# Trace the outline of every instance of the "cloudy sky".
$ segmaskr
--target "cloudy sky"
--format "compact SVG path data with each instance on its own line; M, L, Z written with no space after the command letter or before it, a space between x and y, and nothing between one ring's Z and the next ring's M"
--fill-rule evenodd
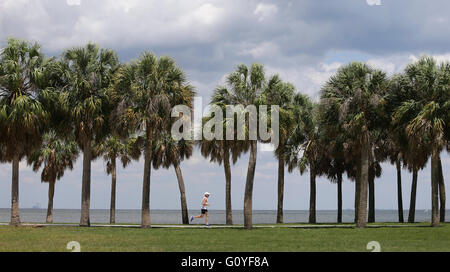
M105 47L115 49L122 62L137 58L143 51L150 50L159 55L171 55L187 73L190 81L197 89L198 94L207 102L213 90L237 64L259 62L264 64L268 74L278 73L284 80L294 83L298 91L317 99L320 87L339 66L351 61L364 61L391 74L401 71L408 63L425 54L434 56L439 60L450 60L450 42L448 13L450 2L443 0L430 1L410 0L347 0L249 1L235 0L217 1L195 0L187 1L175 0L0 0L0 48L9 36L38 41L47 55L58 56L65 49L94 41ZM204 191L212 192L213 209L224 209L224 176L222 168L205 160L196 152L191 160L182 163L182 168L186 184L189 208L198 208ZM254 197L254 209L276 209L277 163L271 152L259 152ZM119 209L140 209L143 166L140 161L127 168L118 170L118 197L117 204ZM152 171L151 209L179 209L178 188L174 169ZM22 162L20 172L20 207L30 207L38 203L45 208L47 201L47 185L40 183L39 176ZM56 186L55 208L79 208L81 199L81 158L73 171L67 174ZM285 209L308 209L309 182L307 174L301 177L297 171L286 176ZM382 177L376 181L376 200L378 209L396 209L396 181L395 168L385 163ZM91 204L93 208L108 208L110 189L110 178L105 173L105 164L100 160L93 162ZM233 209L242 209L243 196L248 156L244 156L232 169ZM336 186L323 179L318 179L318 209L336 209ZM11 164L0 165L0 207L10 207ZM430 209L430 170L428 166L419 176L418 209ZM351 209L353 204L354 185L346 180L344 187L344 209ZM403 170L405 208L409 206L409 199L411 174ZM449 186L450 171L446 166L450 165L450 157L443 153L444 175Z

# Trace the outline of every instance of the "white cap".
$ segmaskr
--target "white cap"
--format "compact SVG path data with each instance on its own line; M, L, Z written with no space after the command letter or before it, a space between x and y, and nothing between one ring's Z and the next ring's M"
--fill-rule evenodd
M212 195L208 192L205 192L204 195Z

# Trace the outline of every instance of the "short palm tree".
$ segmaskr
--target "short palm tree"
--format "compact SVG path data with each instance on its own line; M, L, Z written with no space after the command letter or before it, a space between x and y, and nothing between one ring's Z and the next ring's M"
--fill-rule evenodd
M144 167L142 201L142 214L141 227L146 228L151 227L150 216L150 180L153 155L152 156L154 141L157 140L161 131L167 131L167 125L171 123L171 113L174 101L181 99L188 94L192 97L194 93L193 89L188 83L184 72L178 67L173 59L169 57L163 57L157 58L153 53L145 52L139 59L121 67L115 77L114 92L114 96L117 101L118 110L116 125L120 127L124 127L137 133L142 140L142 146L144 157Z
M116 202L116 195L117 173L117 159L120 159L123 167L126 168L132 159L137 160L139 159L140 153L135 151L132 146L136 139L130 139L129 141L123 140L116 136L110 136L103 141L94 145L93 150L93 157L97 157L102 155L104 160L106 163L106 171L108 175L111 174L111 188L110 211L110 224L115 224Z
M59 103L63 106L67 119L63 122L74 135L75 139L83 153L82 196L80 226L90 226L90 202L91 180L91 162L93 158L92 149L94 142L100 142L104 138L108 127L108 119L110 108L107 91L112 79L114 73L118 66L118 57L114 51L107 49L100 49L97 45L89 43L87 46L70 49L63 53L61 64L61 73L62 85Z
M0 52L0 137L2 144L3 160L12 162L11 212L11 225L20 225L19 204L19 161L40 145L41 140L41 136L49 124L50 118L50 114L46 108L41 104L41 96L46 96L42 91L47 87L47 83L45 79L46 69L53 60L44 57L38 44L32 44L25 41L14 39L9 39L7 45Z
M375 213L375 179L380 177L382 173L382 169L380 163L380 162L375 159L370 163L369 172L368 195L369 197L368 202L369 206L368 211L368 223L374 223L375 221L376 214Z
M201 140L196 141L196 145L198 146L203 157L210 159L210 162L214 162L220 165L223 164L225 177L225 196L226 218L226 225L233 225L231 189L232 185L231 180L231 163L235 164L243 153L248 152L249 146L247 141L236 141L224 139L223 140L215 139L206 139L203 136ZM225 105L221 105L215 104L222 107L224 119L222 130L224 136L226 132L228 122L235 122L234 118L230 120L226 118L226 112ZM204 117L202 121L205 125L212 117ZM216 126L213 132L215 133Z
M28 164L32 166L33 171L37 172L42 166L41 181L49 184L48 197L48 205L46 223L53 223L53 201L56 181L61 179L64 175L65 171L68 169L72 170L79 153L76 142L69 140L64 140L57 136L55 132L52 131L47 133L43 136L43 140L41 147L31 152L27 159Z
M279 144L275 151L275 155L278 161L278 191L277 214L276 223L283 223L283 210L284 188L284 181L286 145L290 134L295 124L292 103L293 103L295 88L292 84L283 82L276 74L275 76L271 77L264 92L264 103L269 106L278 106L279 120Z
M362 63L355 62L344 66L339 69L336 75L332 76L321 90L321 109L325 111L324 114L338 116L338 123L330 127L330 132L338 128L340 132L345 132L345 141L344 146L347 151L348 157L354 160L357 169L356 173L357 195L357 227L365 227L367 219L367 198L370 163L380 130L386 122L384 108L387 82L385 73L379 70L374 69L367 65Z
M188 159L192 156L193 148L193 142L187 141L183 139L179 141L174 140L169 133L163 132L159 137L157 141L155 141L153 155L153 166L156 170L161 167L167 168L167 169L173 166L177 177L180 194L180 198L182 215L182 224L189 224L189 220L186 196L186 193L184 181L181 169L181 163L184 159Z
M442 163L441 159L439 158L438 164L439 178L439 187L440 207L440 221L441 223L445 223L446 213L446 199L445 186L445 182L443 174Z
M318 174L326 176L330 182L337 184L337 223L342 223L342 219L343 195L342 187L343 181L343 176L347 169L348 165L343 157L342 149L343 149L342 145L339 141L338 137L330 139L329 137L323 138L325 135L322 134L321 137L320 142L323 147L322 149L324 154L323 153L322 158L320 161L320 165L317 170L318 170ZM319 131L321 125L319 123Z
M294 99L293 106L293 115L296 122L286 143L285 156L289 172L291 172L295 169L299 169L301 176L308 168L310 175L310 194L309 217L309 223L316 223L316 177L319 175L320 171L321 160L323 159L323 145L321 144L320 137L317 125L317 112L315 112L317 106L306 96L301 94L297 94Z

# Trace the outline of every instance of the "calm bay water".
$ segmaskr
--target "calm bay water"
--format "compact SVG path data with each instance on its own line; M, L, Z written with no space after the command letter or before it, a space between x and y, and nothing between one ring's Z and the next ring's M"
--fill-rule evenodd
M181 224L181 212L176 210L151 210L151 220L153 224ZM54 212L54 223L77 223L80 219L80 210L70 209L56 209ZM41 223L45 222L46 214L46 210L42 209L20 209L21 221L31 223ZM116 223L122 223L139 224L141 216L140 210L116 210ZM307 223L309 214L308 211L284 211L284 223ZM271 224L276 222L276 211L254 211L253 216L253 222L256 224ZM376 222L397 222L398 218L397 211L393 210L376 210ZM109 210L95 209L91 211L91 223L109 223ZM317 219L318 223L335 223L337 214L336 211L327 211L321 210L317 212ZM210 222L213 224L225 224L225 211L221 210L210 210ZM429 222L431 218L431 211L416 210L416 222ZM10 209L0 209L0 222L10 222ZM233 220L235 224L243 224L243 214L241 210L233 211ZM354 210L343 210L343 222L353 222L354 214ZM198 210L189 210L189 216L199 214ZM197 219L193 223L203 223L205 219ZM405 211L404 216L407 221L408 211ZM450 214L449 210L446 214Z

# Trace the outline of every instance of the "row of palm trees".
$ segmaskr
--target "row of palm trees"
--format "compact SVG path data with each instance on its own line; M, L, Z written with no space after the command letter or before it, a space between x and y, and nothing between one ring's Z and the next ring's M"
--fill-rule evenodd
M83 155L81 226L90 226L91 162L102 155L107 164L107 173L112 176L110 222L115 224L115 209L117 170L117 158L125 167L133 160L144 157L141 224L144 229L150 227L150 191L151 169L174 167L179 186L183 224L189 224L181 162L191 156L196 144L204 157L224 166L226 198L226 224L233 224L231 201L231 164L237 162L241 155L250 152L244 198L244 228L252 229L252 204L258 141L267 142L263 138L254 139L250 137L251 126L248 114L244 124L237 124L236 116L225 118L222 125L210 129L226 134L228 128L242 125L246 140L223 140L203 138L197 141L173 139L170 128L178 118L171 118L172 108L177 105L185 105L192 109L195 92L183 72L170 57L157 57L147 51L137 60L121 64L113 50L103 49L94 44L67 50L58 58L46 58L42 53L39 45L16 39L10 39L0 55L0 160L12 163L11 225L19 225L19 163L24 157L36 172L42 167L41 181L49 183L49 202L47 222L52 222L54 186L67 169L72 169L80 149ZM397 173L399 222L404 222L401 177L401 167L408 168L413 174L409 221L414 223L415 201L418 173L431 157L432 181L432 225L437 226L445 220L445 188L440 155L444 149L450 150L449 140L450 106L450 67L448 63L437 64L434 59L425 57L410 65L400 74L390 77L383 72L362 63L355 62L342 67L321 88L320 101L315 102L305 95L296 92L293 85L284 81L277 75L267 75L261 64L239 65L213 93L210 104L218 106L225 112L227 105L269 105L269 114L276 112L279 117L279 143L274 153L278 163L278 196L277 223L283 223L284 170L310 173L310 223L316 223L316 177L325 176L338 186L338 222L342 222L342 182L344 173L355 183L355 222L358 227L365 227L366 222L375 222L375 179L381 175L381 162L388 161L396 165ZM204 124L214 118L214 113L203 119ZM269 131L275 134L275 124L269 124Z

